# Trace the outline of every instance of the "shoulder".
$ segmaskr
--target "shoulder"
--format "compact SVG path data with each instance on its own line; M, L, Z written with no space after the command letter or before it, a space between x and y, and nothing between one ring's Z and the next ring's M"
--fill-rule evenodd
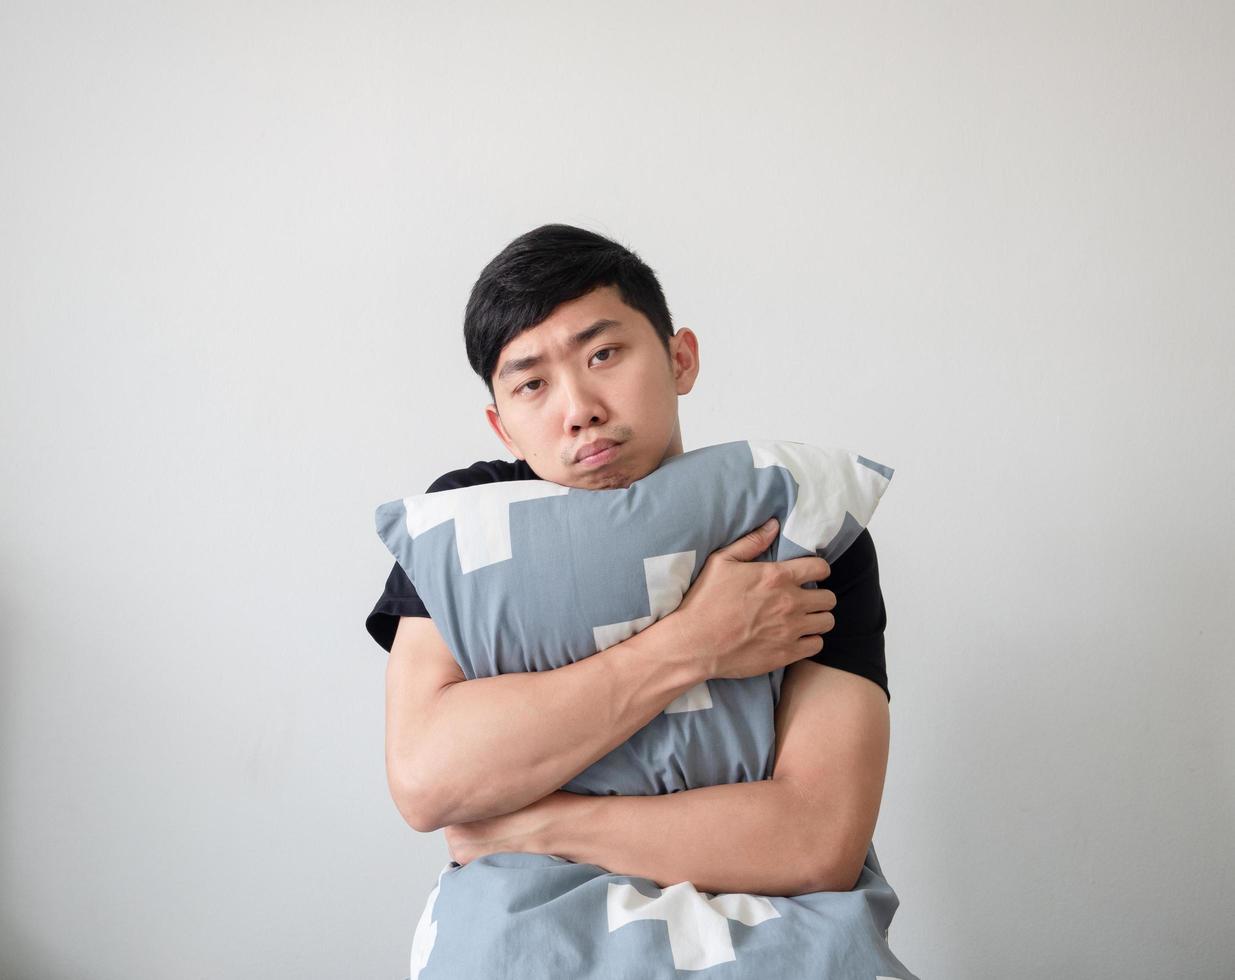
M506 460L499 459L477 461L468 466L446 472L431 483L426 492L434 492L487 483L517 480L534 480L539 478L525 460Z
M876 551L869 529L864 528L861 532L838 558L828 564L832 572L826 581L831 580L834 584L824 586L833 589L836 583L844 583L846 587L864 581L878 585L878 563Z

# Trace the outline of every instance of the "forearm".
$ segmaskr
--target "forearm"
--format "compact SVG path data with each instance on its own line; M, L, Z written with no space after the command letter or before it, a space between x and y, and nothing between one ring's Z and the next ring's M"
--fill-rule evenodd
M553 670L506 674L460 682L447 687L435 703L433 719L418 749L420 771L432 774L426 795L436 828L513 812L552 793L638 731L681 694L703 680L699 659L683 649L671 614L624 641L577 662Z
M555 793L551 819L540 824L524 849L600 866L611 873L645 877L663 887L686 880L702 893L736 892L788 896L821 890L844 890L851 886L838 884L818 843L825 836L817 818L791 785L773 779L700 788L657 796L589 796Z

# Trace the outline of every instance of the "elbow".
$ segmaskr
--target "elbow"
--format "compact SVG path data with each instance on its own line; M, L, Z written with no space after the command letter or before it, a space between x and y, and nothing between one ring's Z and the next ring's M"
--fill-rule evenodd
M851 873L851 869L839 867L835 862L824 866L812 872L801 887L801 894L820 892L840 892L851 891L855 886L860 873Z
M843 892L852 891L857 885L864 867L864 862L853 863L851 862L838 869L833 868L829 890Z
M414 830L420 833L430 833L442 828L444 824L429 811L413 806L396 804L406 823Z
M430 833L444 826L435 803L437 796L423 780L411 778L405 774L392 769L388 774L388 783L391 797L398 811L406 823L413 829L420 833Z
M865 867L869 842L859 842L855 837L840 841L833 841L833 845L826 854L818 855L818 841L815 845L817 858L807 873L805 884L807 891L847 892L855 888Z
M816 872L814 880L814 890L845 892L853 890L858 883L865 865L867 850L865 846L859 851L854 847L849 848L849 854L834 854L822 863L822 868Z
M431 800L423 794L416 792L391 792L396 806L406 823L414 830L420 833L430 833L442 828L445 824L441 821L431 806Z

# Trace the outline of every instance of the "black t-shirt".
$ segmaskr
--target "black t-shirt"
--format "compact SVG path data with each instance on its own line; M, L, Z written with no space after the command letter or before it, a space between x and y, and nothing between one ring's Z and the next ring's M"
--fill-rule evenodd
M845 552L830 565L831 573L817 584L836 593L835 627L824 634L824 649L808 659L869 678L882 689L890 702L885 661L884 631L886 627L886 612L879 582L876 551L868 529L864 529ZM407 574L396 561L391 569L383 593L366 619L366 630L385 651L391 650L400 616L430 616ZM488 460L443 474L430 485L426 493L498 481L540 479L524 460Z

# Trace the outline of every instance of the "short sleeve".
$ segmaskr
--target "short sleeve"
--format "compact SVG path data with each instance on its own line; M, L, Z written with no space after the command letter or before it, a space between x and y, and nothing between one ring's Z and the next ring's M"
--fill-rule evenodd
M882 688L890 704L890 695L886 670L884 634L886 627L886 611L879 581L877 555L868 529L864 529L840 557L830 564L831 574L816 584L835 593L836 603L833 613L835 621L833 629L823 634L824 644L821 651L809 658L821 664L855 673L868 678Z
M400 617L405 616L429 617L429 613L416 591L412 582L400 564L396 560L387 579L383 593L366 619L366 629L376 642L389 653L392 648Z

